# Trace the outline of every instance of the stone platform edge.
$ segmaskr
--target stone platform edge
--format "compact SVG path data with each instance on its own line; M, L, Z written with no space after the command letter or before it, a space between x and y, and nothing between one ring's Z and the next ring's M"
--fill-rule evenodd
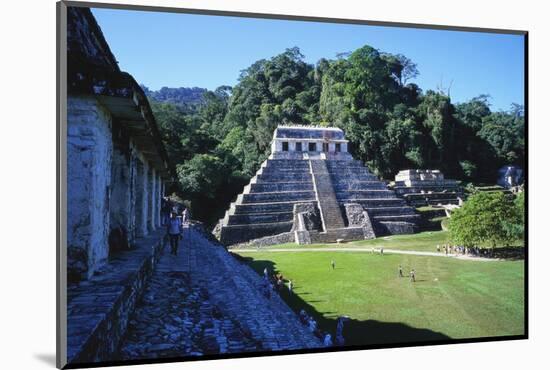
M86 282L68 288L67 321L67 364L99 362L111 359L116 352L128 326L128 321L144 291L148 281L152 274L164 248L164 237L165 233L162 229L153 232L147 236L136 241L135 246L132 250L121 252L111 259L106 269Z

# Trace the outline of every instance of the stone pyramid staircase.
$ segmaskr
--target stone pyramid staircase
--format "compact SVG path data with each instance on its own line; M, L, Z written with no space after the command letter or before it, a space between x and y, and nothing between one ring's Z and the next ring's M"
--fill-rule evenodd
M360 203L368 213L372 221L377 236L392 234L412 233L417 231L417 226L420 221L420 217L412 207L408 206L404 200L400 198L372 173L358 160L339 161L326 161L328 171L331 177L338 203L342 206L347 203Z
M297 159L292 160L286 159L270 159L263 163L256 175L252 178L250 183L231 205L224 218L220 221L222 226L220 237L221 242L226 245L235 244L266 236L289 232L293 224L293 209L295 204L302 203L311 203L317 201L312 178L308 161Z
M342 213L334 191L330 173L329 172L325 160L310 160L309 162L314 181L316 196L321 214L324 230L339 229L345 227L344 221L342 217Z
M363 238L360 230L342 230L349 227L344 205L350 203L359 203L368 213L376 236L392 234L414 233L421 217L381 181L359 161L351 159L309 159L305 153L302 158L284 159L275 159L271 158L264 162L250 183L231 205L219 225L220 229L219 239L225 245L239 244L264 237L287 233L292 230L294 205L302 203L312 203L318 206L321 213L323 229L316 233L315 241L326 242L333 242L338 239L351 240Z

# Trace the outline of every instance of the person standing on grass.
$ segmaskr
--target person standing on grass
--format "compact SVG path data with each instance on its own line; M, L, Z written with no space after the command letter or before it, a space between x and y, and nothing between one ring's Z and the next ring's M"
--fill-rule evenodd
M400 278L403 277L403 270L401 265L399 265L398 270L398 275Z
M335 264L334 260L331 260L331 265L333 271L335 268Z
M167 233L169 237L171 250L171 255L177 255L177 252L183 229L181 221L177 216L176 212L171 212L170 218L167 224Z
M384 252L384 248L382 245L380 249L380 253L382 256Z
M415 271L413 268L410 272L410 280L411 282L415 282L416 281L415 276Z

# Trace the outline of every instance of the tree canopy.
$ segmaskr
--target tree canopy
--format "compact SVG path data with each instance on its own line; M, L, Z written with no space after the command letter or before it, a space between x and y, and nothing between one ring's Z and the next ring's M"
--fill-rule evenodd
M488 243L494 247L499 244L507 246L516 241L523 238L524 230L523 209L523 192L514 200L514 195L498 192L479 192L470 196L463 206L453 212L449 224L449 229L452 241L457 244L469 247L478 246Z
M391 179L399 170L409 168L439 168L449 177L470 181L494 183L498 168L505 164L524 166L524 117L522 105L513 105L509 111L491 112L489 95L480 95L465 103L453 104L450 96L440 91L422 91L413 81L419 74L416 63L403 55L384 53L367 45L352 52L340 55L335 59L321 59L314 65L306 63L300 50L295 46L271 58L257 61L242 71L235 86L222 86L214 91L203 91L199 102L193 94L193 104L183 103L177 89L166 89L161 93L150 92L153 110L169 155L177 166L183 198L212 202L214 208L205 210L204 222L212 223L222 216L229 203L269 154L273 132L278 124L316 124L341 127L350 141L350 150L355 158L362 160L373 172L386 179ZM206 171L216 168L215 178L211 182L201 181L200 168ZM155 96L164 98L156 101Z

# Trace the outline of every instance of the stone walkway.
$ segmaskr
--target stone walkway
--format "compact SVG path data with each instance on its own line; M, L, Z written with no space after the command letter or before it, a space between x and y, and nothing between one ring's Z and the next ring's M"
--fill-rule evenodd
M340 247L330 248L332 247L324 248L303 248L298 247L294 248L247 248L231 249L232 252L240 253L253 252L352 252L373 253L373 248L352 248ZM396 254L413 255L424 256L443 257L474 261L499 261L502 259L494 258L477 257L459 254L449 254L447 255L443 253L419 251L388 249L384 248L384 254ZM380 248L374 248L374 253L380 254Z
M220 245L208 239L199 231L187 228L178 256L172 256L166 248L140 302L131 318L117 358L121 360L197 356L205 354L234 353L320 347L320 341L301 324L292 310L274 292L270 299L262 294L263 279L247 266L238 261Z

